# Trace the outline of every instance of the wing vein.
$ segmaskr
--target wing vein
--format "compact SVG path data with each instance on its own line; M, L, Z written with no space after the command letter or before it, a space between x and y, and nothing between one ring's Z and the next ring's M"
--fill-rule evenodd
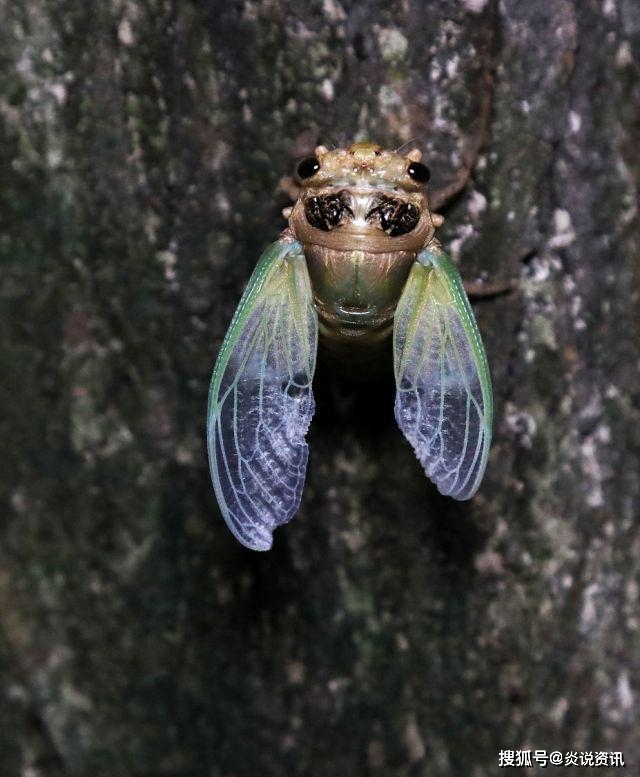
M457 270L437 246L421 252L412 270L398 305L394 327L394 357L396 369L396 418L401 429L413 447L426 472L442 493L461 499L469 498L476 490L483 476L490 440L491 418L491 387L483 346Z
M308 455L305 436L314 408L311 386L317 342L317 321L305 259L300 245L283 238L264 252L239 305L218 357L211 384L208 423L208 439L212 479L222 514L234 535L248 547L264 550L271 546L273 529L291 518L299 506Z

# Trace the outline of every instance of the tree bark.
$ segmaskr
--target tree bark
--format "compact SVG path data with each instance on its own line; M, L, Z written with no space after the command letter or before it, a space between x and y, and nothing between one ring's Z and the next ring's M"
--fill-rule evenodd
M629 774L639 768L640 338L638 194L640 131L640 6L633 0L468 0L325 3L128 0L95 4L66 0L0 1L0 220L3 446L0 492L4 517L0 551L0 654L5 680L0 716L0 771L5 775L128 777L327 777L337 775L496 775L500 750L623 751ZM365 137L392 148L409 141L422 148L433 175L431 189L447 220L437 234L469 282L512 283L511 293L478 298L474 304L490 362L496 402L495 437L482 490L469 504L438 496L394 424L392 377L354 387L320 364L315 383L318 408L309 436L311 458L302 507L266 555L246 551L222 523L209 480L203 426L210 372L236 303L261 250L279 234L292 164L319 140L340 145Z

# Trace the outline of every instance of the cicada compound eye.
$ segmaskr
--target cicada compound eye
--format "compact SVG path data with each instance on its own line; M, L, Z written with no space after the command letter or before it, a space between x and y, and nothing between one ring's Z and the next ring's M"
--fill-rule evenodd
M305 179L310 177L317 173L320 168L320 164L316 156L303 159L297 166L297 174L300 179Z
M421 184L425 184L431 179L431 172L427 166L419 162L414 161L408 166L407 171L408 175L416 182Z

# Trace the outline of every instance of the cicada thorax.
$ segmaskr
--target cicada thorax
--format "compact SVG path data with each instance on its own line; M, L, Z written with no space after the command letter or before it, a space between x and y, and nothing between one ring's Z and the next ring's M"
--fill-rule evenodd
M416 254L433 236L434 229L425 194L421 192L399 192L392 189L357 186L335 186L303 191L290 214L289 223L294 236L302 243L307 261L320 327L320 335L326 347L342 352L344 346L350 347L353 357L358 358L354 345L369 351L377 349L391 334L395 309Z

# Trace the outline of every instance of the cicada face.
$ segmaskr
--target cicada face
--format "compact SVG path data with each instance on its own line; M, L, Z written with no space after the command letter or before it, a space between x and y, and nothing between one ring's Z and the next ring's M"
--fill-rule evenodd
M458 272L432 235L443 219L429 211L425 187L430 175L416 150L404 157L371 143L359 143L332 152L321 146L297 167L303 190L288 214L289 227L262 255L230 325L214 369L209 397L207 434L212 479L222 513L233 534L248 547L261 551L271 547L273 529L291 519L300 504L308 454L305 436L314 411L312 385L319 336L348 355L374 348L393 333L393 364L396 382L395 417L425 471L442 494L466 500L475 493L483 476L491 438L492 393L485 351Z
M317 147L315 156L301 161L297 170L302 186L301 194L291 213L289 221L293 233L304 245L315 244L338 250L362 249L372 253L399 250L419 250L432 236L435 228L429 210L425 188L430 176L428 168L420 162L420 151L414 151L406 157L386 150L375 144L367 142L355 144L346 149L328 150L322 146Z

